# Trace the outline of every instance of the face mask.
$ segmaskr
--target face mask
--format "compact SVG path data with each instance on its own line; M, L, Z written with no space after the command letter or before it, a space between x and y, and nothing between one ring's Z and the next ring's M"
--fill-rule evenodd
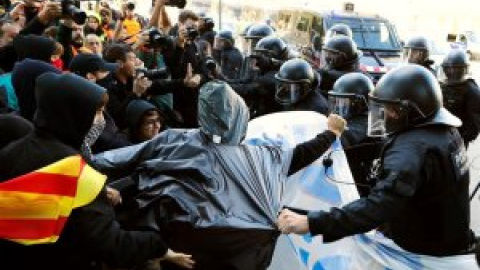
M102 119L94 123L88 132L81 147L81 151L84 156L91 157L92 155L91 150L91 146L95 143L102 133L105 128L106 124L106 122L104 118L102 118Z

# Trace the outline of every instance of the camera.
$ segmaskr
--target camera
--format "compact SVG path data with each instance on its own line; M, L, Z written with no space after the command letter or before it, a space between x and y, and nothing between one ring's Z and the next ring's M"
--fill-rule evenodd
M187 35L187 39L191 41L195 40L199 35L199 34L198 30L194 27L187 27L186 29Z
M151 69L141 68L137 68L136 71L136 78L139 74L143 74L143 76L150 80L167 79L169 74L166 68Z
M87 17L85 12L78 7L77 8L78 2L79 1L69 0L56 0L56 1L61 3L62 9L62 14L65 16L72 18L75 23L81 25L85 24L86 20Z
M157 28L153 27L146 31L149 37L149 42L144 46L151 48L169 48L173 47L174 42L173 38L160 32Z
M215 71L217 67L217 65L215 60L212 56L209 56L205 57L205 64L206 68L210 71Z

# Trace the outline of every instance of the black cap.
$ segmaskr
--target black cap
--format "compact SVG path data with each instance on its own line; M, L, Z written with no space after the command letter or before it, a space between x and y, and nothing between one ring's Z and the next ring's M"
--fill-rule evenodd
M70 71L83 77L85 77L87 73L93 73L97 71L106 71L115 72L119 65L113 63L109 63L103 60L102 58L95 54L79 54L73 58L70 64L69 69Z

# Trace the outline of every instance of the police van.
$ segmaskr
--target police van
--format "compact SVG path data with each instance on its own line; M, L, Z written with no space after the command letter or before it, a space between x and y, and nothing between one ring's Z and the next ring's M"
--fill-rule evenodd
M388 20L379 16L362 14L356 12L334 11L330 11L322 13L308 10L303 10L296 8L278 10L272 17L275 23L277 35L282 38L293 47L303 52L304 57L307 57L310 62L314 64L321 65L318 55L312 51L308 54L308 48L312 49L312 39L315 35L319 36L324 42L328 29L332 26L339 23L348 25L352 30L353 34L353 38L363 55L360 60L360 65L361 69L371 74L376 81L391 68L401 62L401 57L403 48L395 26ZM318 51L322 48L316 48Z

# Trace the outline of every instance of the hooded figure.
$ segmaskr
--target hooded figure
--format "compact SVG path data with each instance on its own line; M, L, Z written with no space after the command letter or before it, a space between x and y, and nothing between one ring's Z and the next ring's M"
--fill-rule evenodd
M18 116L11 114L6 114L4 115L0 115L0 149L1 149L10 143L21 138L26 135L33 130L33 125L26 120Z
M47 37L36 35L28 35L24 36L20 35L14 39L13 44L17 53L18 59L20 61L27 58L40 60L50 64L51 58L56 48L55 41Z
M129 268L146 260L162 256L167 250L160 236L153 232L125 231L116 223L113 209L108 200L102 184L106 179L89 167L90 175L83 179L90 178L91 182L96 182L96 193L87 193L93 199L82 206L74 207L60 232L56 229L58 240L45 244L23 245L12 241L0 239L0 250L3 265L13 265L19 269L95 269L102 268L98 262L104 262L116 268ZM50 72L40 76L37 80L36 89L37 111L34 118L35 130L21 139L11 143L0 151L0 188L20 176L24 177L39 169L44 169L67 158L78 157L80 147L91 127L98 112L105 106L108 98L105 89L74 74L61 75ZM42 177L31 177L30 191L41 186L49 192L48 185L35 185ZM28 228L33 232L36 227L31 224ZM7 214L9 205L0 205L0 209L7 207ZM60 183L69 182L65 180L66 174ZM35 207L35 203L31 203L29 207ZM5 231L0 231L0 236L4 235ZM77 188L77 194L83 190ZM4 217L0 216L0 223L2 222ZM29 205L28 200L22 204ZM77 181L82 181L81 175Z
M164 119L162 113L154 105L149 102L141 99L137 99L130 102L126 109L126 114L128 129L127 131L129 140L133 144L142 142L150 139L156 136L160 131L163 125Z
M51 65L39 60L26 59L15 64L12 74L12 84L16 94L20 111L20 115L26 119L32 122L37 105L36 106L35 91L36 79L41 75L45 73L50 72L59 74L61 71Z
M135 225L160 229L169 244L174 248L193 255L196 262L195 269L266 269L270 263L278 234L275 225L276 216L281 207L280 203L286 178L315 160L324 153L335 139L335 134L342 133L336 129L319 134L316 138L285 151L278 147L256 146L240 144L245 136L249 117L248 110L242 98L235 93L226 82L213 81L206 84L200 89L198 110L200 128L187 130L177 129L168 129L151 140L141 144L96 155L95 164L100 170L114 174L122 170L132 174L138 185L139 193L136 197L137 209L131 209L132 213L142 210L140 215L135 215ZM332 117L331 121L338 120L342 129L343 119ZM169 266L164 269L176 269Z

